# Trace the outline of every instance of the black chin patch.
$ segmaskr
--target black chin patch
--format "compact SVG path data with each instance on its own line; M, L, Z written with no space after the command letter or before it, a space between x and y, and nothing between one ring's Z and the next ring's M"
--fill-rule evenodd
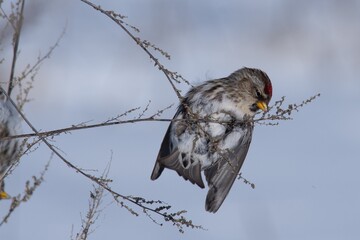
M252 104L250 108L249 109L253 112L255 112L260 109L258 107L255 102L253 105Z

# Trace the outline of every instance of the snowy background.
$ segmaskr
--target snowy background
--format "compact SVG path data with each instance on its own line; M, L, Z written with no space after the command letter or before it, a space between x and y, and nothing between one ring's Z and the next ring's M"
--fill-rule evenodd
M143 196L149 199L160 199L172 205L175 210L186 209L188 218L208 231L185 229L185 235L169 224L159 226L143 215L135 217L114 203L108 206L95 224L96 230L88 239L247 239L251 240L266 239L358 239L360 235L360 193L359 189L360 107L360 1L354 0L341 1L337 0L297 1L276 0L260 1L225 1L205 0L193 1L139 0L109 1L96 1L105 9L111 9L129 17L126 21L140 28L140 35L170 53L171 61L160 59L170 70L177 71L194 84L213 78L223 77L243 66L260 68L267 72L273 83L274 93L272 103L286 95L288 103L300 102L317 93L322 96L293 116L295 120L283 122L277 127L257 126L248 155L242 170L244 176L256 184L255 190L238 180L217 214L205 213L204 206L206 192L185 181L174 172L166 171L155 183L149 179L160 144L168 124L159 122L151 122L79 131L57 137L55 143L70 161L83 168L103 170L113 154L112 166L109 176L114 180L112 188L125 195ZM31 94L32 102L26 105L24 112L38 129L49 130L65 127L82 122L96 123L138 106L144 107L151 100L149 114L177 102L177 98L162 73L156 69L141 49L113 22L80 1L68 0L59 1L33 0L25 3L25 21L21 38L18 74L25 65L35 61L39 53L45 53L56 40L66 24L66 34L50 59L43 64ZM81 216L86 214L91 183L69 168L58 159L54 157L44 182L29 202L20 207L0 230L1 240L46 239L59 240L70 239L72 225L75 234L80 227ZM7 192L15 195L23 191L25 181L42 170L49 158L51 152L43 146L32 154L23 158L19 167L7 180ZM1 57L7 60L0 65L1 79L8 79L12 49L2 42ZM9 201L0 201L0 217L8 210ZM175 107L164 113L163 117L172 117L175 111ZM178 86L185 92L189 88L185 83ZM105 206L112 200L108 195L104 201ZM23 125L25 133L31 131Z

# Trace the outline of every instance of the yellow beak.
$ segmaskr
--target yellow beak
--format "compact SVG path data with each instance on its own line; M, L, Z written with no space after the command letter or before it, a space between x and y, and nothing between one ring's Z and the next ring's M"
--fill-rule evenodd
M0 191L0 200L3 199L9 199L10 197L6 192L2 191Z
M266 103L262 101L258 101L256 104L258 108L265 112L268 110L268 107Z

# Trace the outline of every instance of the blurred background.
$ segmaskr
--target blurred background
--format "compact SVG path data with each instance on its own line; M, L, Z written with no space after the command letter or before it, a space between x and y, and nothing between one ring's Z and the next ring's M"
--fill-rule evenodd
M360 91L360 1L354 0L341 1L337 0L296 1L276 0L260 1L244 0L214 1L125 0L121 1L96 1L104 8L128 16L127 22L140 28L139 37L150 41L170 54L171 61L159 57L162 63L194 84L213 78L223 77L244 66L259 68L267 72L273 83L273 102L286 95L287 103L298 103L318 93L322 96L293 115L294 120L281 122L279 126L257 126L242 174L257 186L254 190L240 181L236 182L218 213L211 214L204 211L205 191L185 181L172 171L167 171L155 182L149 179L168 122L149 122L78 131L56 137L54 143L72 163L85 169L99 169L99 175L113 156L109 176L113 179L112 188L125 195L133 195L155 200L160 199L172 205L175 210L188 209L187 217L208 230L186 229L183 235L171 225L158 226L145 216L136 217L111 201L111 196L107 195L103 202L105 208L94 226L95 230L88 239L113 239L118 237L136 239L282 239L358 239L360 235L359 147ZM17 75L30 63L34 63L39 54L44 54L56 40L66 25L66 33L51 57L43 63L30 96L34 100L25 106L24 111L28 118L39 130L50 130L69 126L83 122L92 123L101 122L135 107L145 107L151 99L148 115L179 101L162 73L155 68L147 55L111 20L80 1L69 0L57 1L33 0L26 2L24 26L20 41ZM58 159L54 158L42 184L28 203L22 205L0 229L1 239L69 239L73 228L74 235L80 228L81 217L86 215L92 183L77 174ZM50 151L42 145L34 152L22 158L20 166L7 180L7 192L15 196L23 191L26 180L40 173L50 157ZM8 79L12 53L10 32L1 45L1 83ZM0 216L5 215L11 201L0 201ZM164 113L163 117L173 117L175 106ZM185 84L179 84L183 94L190 88ZM9 2L5 0L1 7L8 10ZM30 132L24 123L24 132Z

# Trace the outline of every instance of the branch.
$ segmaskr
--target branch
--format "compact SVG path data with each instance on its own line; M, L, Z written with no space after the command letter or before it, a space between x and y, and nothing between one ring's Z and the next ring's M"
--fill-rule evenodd
M29 102L28 96L33 86L33 84L34 78L44 60L49 59L55 49L59 46L59 44L66 32L66 25L56 41L43 56L39 55L36 62L31 66L30 64L21 72L20 76L16 77L13 78L13 87L14 87L19 84L19 89L20 89L19 93L17 96L17 100L19 108L20 109L22 109L25 103ZM22 81L27 78L30 74L32 74L28 84L29 85L24 88L22 86Z
M283 108L283 106L285 102L285 96L283 96L280 100L276 101L271 107L270 106L268 112L263 112L259 118L255 118L253 122L263 125L277 125L280 123L277 121L292 120L291 114L294 112L298 112L300 108L301 108L315 100L316 98L320 97L320 93L314 95L303 101L299 104L296 103L290 104L287 107Z
M124 120L118 120L122 117L126 116L130 113L140 109L139 107L131 109L115 117L109 119L103 122L89 125L83 123L64 128L48 131L23 134L16 135L4 137L0 138L2 140L8 140L16 138L21 138L38 137L42 136L43 137L48 137L58 135L62 133L68 133L72 131L88 129L95 128L110 126L115 125L133 123L141 122L158 121L163 122L180 121L184 121L181 119L178 120L176 119L155 118L160 116L163 112L172 107L170 104L169 106L156 112L156 113L148 117L142 118L138 118L143 116L146 111L148 106L140 113L138 117L134 119Z
M66 159L58 150L53 147L45 137L40 135L38 131L26 117L19 109L13 101L8 95L0 85L0 90L7 98L34 133L36 133L42 142L58 157L71 169L76 172L100 186L110 193L119 204L123 207L130 211L133 215L138 215L138 214L121 201L118 199L120 198L137 206L141 208L145 212L151 212L162 217L166 221L172 222L176 226L177 226L180 232L183 232L183 225L194 228L203 229L202 226L194 225L191 220L189 221L185 219L183 214L187 212L183 210L173 213L169 213L165 211L161 212L162 210L171 208L171 206L162 206L155 208L149 207L146 205L156 203L154 202L163 203L160 201L138 201L143 198L141 198L130 196L126 196L119 193L111 189L108 184L109 180L90 175L80 168L76 166Z
M93 191L90 191L89 205L87 213L85 217L85 219L81 219L82 223L81 230L80 232L76 234L76 236L75 240L86 240L88 236L92 233L91 227L99 217L101 212L104 210L99 208L101 206L104 193L104 188L98 185L96 186L93 185ZM101 178L105 179L109 176L108 175L110 169L110 165L112 158L112 156L110 162L107 166L101 176ZM72 236L71 239L73 239Z
M183 99L180 93L180 90L176 88L174 82L180 83L180 80L190 85L192 85L180 75L178 73L170 71L162 65L159 61L146 47L153 45L147 41L143 41L138 37L132 34L126 26L130 26L122 20L125 17L112 11L107 11L87 0L79 0L81 1L110 18L112 20L119 26L120 26L125 33L137 44L141 47L143 51L147 54L154 63L154 66L158 68L164 74L181 103ZM133 27L130 28L133 29ZM157 50L157 48L154 49Z
M20 39L20 35L23 21L23 16L25 0L20 0L21 2L21 7L20 11L17 16L16 24L13 25L14 27L13 44L13 56L11 69L9 81L8 90L8 94L10 97L13 87L13 82L15 70L16 63L18 50L19 43Z
M45 166L44 170L41 172L39 177L34 176L32 177L33 181L33 183L29 183L31 182L29 181L26 182L24 194L21 197L20 193L18 196L12 198L12 201L9 209L7 214L5 215L0 223L0 227L1 226L7 222L11 215L21 203L25 203L26 202L32 197L34 192L40 185L44 180L44 176L47 171L49 167L52 156L51 156L49 161Z
M16 138L44 137L48 137L80 130L111 126L116 125L133 123L146 122L174 122L179 121L199 123L208 123L231 124L240 124L236 121L221 121L213 120L208 118L204 119L195 118L179 119L157 118L166 110L172 107L172 105L160 110L156 113L148 117L143 117L148 108L148 104L144 110L140 113L138 118L125 120L119 120L120 118L125 116L129 113L140 109L140 107L134 108L127 111L115 117L103 122L88 125L84 124L79 124L68 127L47 131L31 133L22 134L11 136L1 138L1 140L8 140ZM316 98L320 97L320 93L319 93L301 102L300 104L294 103L288 105L286 109L281 107L285 104L285 97L283 96L280 100L276 101L273 105L269 106L269 111L262 113L260 117L248 121L262 125L278 125L279 121L292 120L290 116L294 111L298 112L300 108L315 100Z

